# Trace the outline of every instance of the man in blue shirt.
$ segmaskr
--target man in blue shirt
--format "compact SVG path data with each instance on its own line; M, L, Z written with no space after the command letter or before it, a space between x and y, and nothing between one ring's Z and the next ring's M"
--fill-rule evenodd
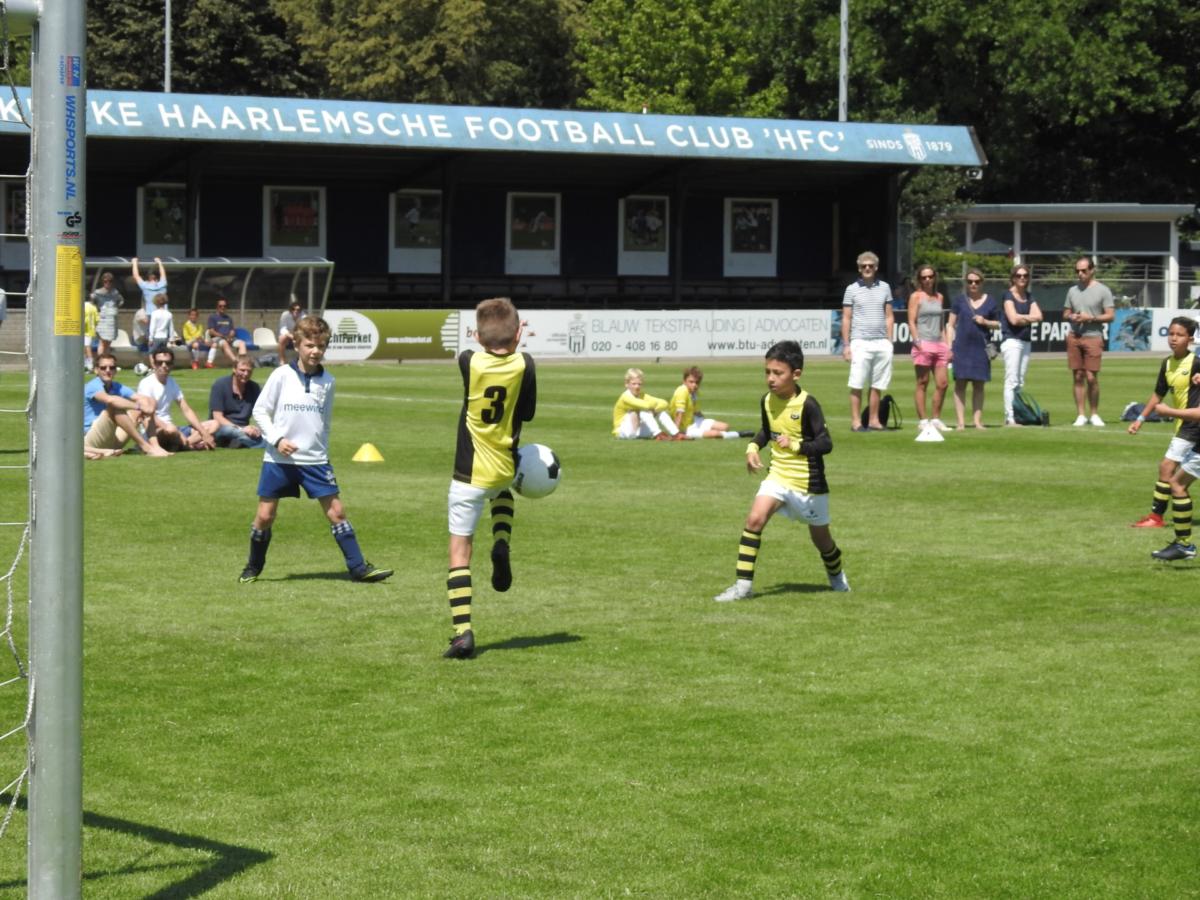
M159 457L172 455L158 445L156 438L155 403L153 398L137 394L131 389L114 381L116 361L112 354L104 353L98 356L95 368L96 376L84 386L84 454L90 458L101 458L122 451L128 441L133 440L145 455ZM139 426L145 429L145 435L139 430Z
M207 324L206 341L210 346L207 367L212 369L217 349L221 349L232 364L236 364L237 355L246 353L247 349L245 342L237 338L235 325L232 318L228 313L228 301L223 297L219 297L216 304L216 311L208 317Z
M204 428L213 434L218 447L243 448L261 448L265 446L260 429L251 423L254 406L261 392L260 386L250 378L255 364L249 355L243 354L237 358L232 375L215 379L210 392L210 420L204 423Z

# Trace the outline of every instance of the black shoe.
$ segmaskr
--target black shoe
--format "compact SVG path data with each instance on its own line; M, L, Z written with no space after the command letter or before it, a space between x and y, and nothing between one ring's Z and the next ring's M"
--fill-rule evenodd
M509 553L509 545L507 541L499 541L494 544L491 552L492 570L491 581L493 589L500 593L508 591L512 583L512 574Z
M443 654L444 658L455 659L467 659L473 657L475 650L475 644L472 630L468 630L451 638L449 647Z
M751 430L743 430L738 432L739 437L754 437L757 433L757 431Z
M358 582L376 582L384 580L394 574L394 569L381 569L368 562L364 562L363 565L351 572L351 579Z
M255 569L247 565L244 569L239 578L239 583L246 584L255 582L260 574L261 570Z
M1195 545L1190 543L1186 544L1177 541L1168 545L1161 550L1151 552L1152 557L1161 561L1175 561L1195 558L1197 554L1197 549Z

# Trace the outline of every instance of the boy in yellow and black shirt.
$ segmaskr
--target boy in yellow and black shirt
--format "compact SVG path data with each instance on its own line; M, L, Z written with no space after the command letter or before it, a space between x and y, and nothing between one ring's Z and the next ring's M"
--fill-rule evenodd
M1196 405L1189 401L1189 391L1193 389L1193 378L1200 373L1200 358L1189 350L1197 327L1194 319L1186 316L1173 318L1168 327L1167 340L1172 355L1164 359L1160 367L1154 390L1141 412L1128 428L1128 434L1137 434L1146 418L1160 405L1165 408L1186 408ZM1154 485L1151 512L1131 525L1137 528L1164 528L1164 517L1172 496L1171 481L1185 455L1193 446L1180 432L1184 421L1178 418L1172 438L1159 465L1158 479Z
M772 346L766 353L765 373L768 390L761 402L762 428L746 448L746 465L751 474L763 470L760 451L770 443L772 452L771 465L748 514L739 546L735 583L713 599L723 602L748 598L752 593L752 582L763 530L775 513L781 511L786 517L808 523L810 537L822 557L831 589L844 592L851 590L841 564L841 553L829 530L828 484L825 477L824 456L832 451L832 441L819 404L798 383L804 364L803 350L796 341L783 341Z
M515 473L515 461L522 423L533 419L536 405L536 380L533 360L529 354L516 352L521 336L521 322L516 308L508 298L493 298L480 303L476 311L476 335L484 351L465 350L458 359L465 392L459 420L454 472L448 496L449 542L449 569L447 588L455 633L444 657L462 659L472 657L475 647L471 618L472 586L470 567L475 531L481 517L485 500L490 503L493 538L491 556L493 589L507 592L512 582L509 552L515 498L509 489Z

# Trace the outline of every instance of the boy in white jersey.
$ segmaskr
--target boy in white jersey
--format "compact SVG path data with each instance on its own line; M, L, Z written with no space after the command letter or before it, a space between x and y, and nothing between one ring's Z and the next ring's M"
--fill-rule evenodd
M818 402L798 385L804 362L803 350L796 341L783 341L772 346L766 353L765 373L768 391L761 401L762 428L746 448L746 465L751 474L763 470L760 450L771 443L772 457L769 473L761 484L745 523L739 546L735 583L713 599L724 602L748 598L752 593L752 582L763 530L775 513L781 511L786 517L808 523L810 537L822 557L831 589L844 592L851 590L841 564L841 553L830 533L828 494L823 457L832 450L832 441Z
M321 317L310 317L299 324L296 331L298 361L272 371L254 407L254 418L267 445L258 486L259 502L251 533L249 558L239 580L242 584L256 581L264 566L280 498L298 496L302 485L310 498L317 499L331 526L332 534L344 556L352 580L376 583L394 574L392 569L380 569L364 560L354 530L345 516L328 452L334 394L334 379L321 364L332 331Z

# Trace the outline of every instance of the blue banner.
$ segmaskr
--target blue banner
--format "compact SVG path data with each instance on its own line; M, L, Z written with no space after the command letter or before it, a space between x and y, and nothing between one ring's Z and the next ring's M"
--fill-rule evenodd
M597 154L622 156L873 163L909 166L928 165L980 166L985 163L968 127L953 126L823 122L397 104L344 100L323 100L101 91L88 91L87 134L99 138L137 138L171 140L219 140L298 144L397 147L436 150L470 150ZM25 133L15 100L9 94L0 100L0 133ZM19 101L31 115L29 89L17 88Z

